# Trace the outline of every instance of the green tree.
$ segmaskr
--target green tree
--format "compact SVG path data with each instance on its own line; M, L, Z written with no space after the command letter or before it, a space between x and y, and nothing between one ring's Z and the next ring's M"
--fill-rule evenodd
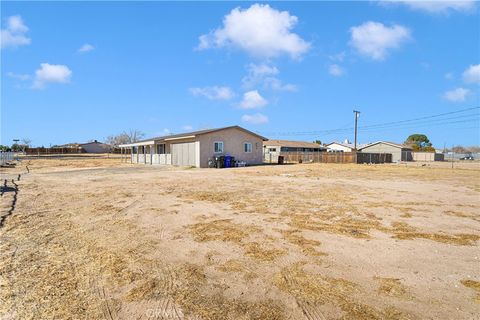
M313 143L315 143L321 145L322 144L321 140L314 140Z
M426 135L416 133L418 134L413 134L409 136L405 142L405 144L411 146L413 150L424 151L430 151L434 148L432 148L432 144Z
M17 152L22 151L23 148L21 147L23 146L17 143L13 143L15 144L12 144L11 149L12 151Z

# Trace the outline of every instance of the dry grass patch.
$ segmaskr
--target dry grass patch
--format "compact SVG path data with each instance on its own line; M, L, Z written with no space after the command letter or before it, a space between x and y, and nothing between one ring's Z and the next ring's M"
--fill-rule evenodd
M321 231L348 236L356 238L371 238L368 232L372 229L379 229L380 225L377 220L353 218L346 216L340 217L336 220L326 219L319 219L318 215L299 214L297 215L292 215L289 225L296 229L317 231Z
M235 194L235 193L231 192L217 191L218 192L208 191L198 191L196 192L189 192L183 195L184 196L191 199L201 201L216 202L214 203L223 202L230 202L230 201Z
M275 301L269 300L251 302L243 301L238 298L228 298L223 293L223 286L212 279L207 278L204 267L194 264L187 263L176 266L165 266L152 269L145 275L145 279L141 281L126 294L126 301L169 301L169 308L182 318L189 318L190 314L194 318L217 320L232 319L258 320L269 319L282 320L286 318L283 306Z
M461 281L461 282L464 286L474 290L476 292L476 296L474 297L474 301L476 301L478 303L480 303L480 282L468 279L465 279Z
M203 319L222 320L227 319L282 320L286 318L284 312L283 306L274 301L269 300L253 302L247 302L240 299L235 299L224 297L222 289L212 289L211 279L206 278L203 268L197 265L186 264L177 268L178 272L177 274L180 285L173 290L172 295L176 304L180 306L183 311L186 315L192 314L200 317Z
M375 281L376 279L380 284L380 285L377 291L381 294L386 295L392 297L404 298L408 298L409 296L406 288L400 281L400 279L392 278L387 278L375 277Z
M248 237L253 233L256 233L261 231L260 227L238 224L232 222L232 219L223 219L207 222L199 222L189 227L195 241L201 242L218 240L219 241L225 241L239 243L244 239Z
M358 319L362 320L383 319L401 319L403 315L391 307L383 311L378 310L355 300L353 295L360 290L357 285L344 279L338 279L326 277L304 271L304 263L296 263L284 269L275 275L273 280L275 285L281 290L294 296L304 313L311 313L312 306L318 306L328 304L339 306L344 313L342 319ZM316 313L320 313L317 309Z
M242 261L235 259L232 259L228 260L223 264L219 266L216 267L217 270L224 272L242 272L246 270L244 263Z
M278 230L282 235L284 239L292 244L297 246L301 249L304 254L311 256L321 256L328 254L319 251L314 247L322 245L320 241L309 239L307 239L302 235L300 230Z
M480 220L480 215L478 214L469 213L452 210L448 210L444 211L444 214L451 216L457 217L468 218L478 221Z
M254 259L261 261L274 261L277 257L285 255L287 252L281 249L269 248L265 245L257 242L251 242L243 245L245 255L246 255Z
M230 259L225 262L225 263L218 266L215 269L222 272L232 272L243 273L244 275L244 279L247 280L251 280L257 278L258 278L258 274L254 272L250 266L250 264L247 264L237 259Z
M476 242L480 239L480 235L468 234L456 234L452 235L441 233L434 233L418 232L417 229L403 222L394 222L391 229L384 229L385 231L393 233L393 237L399 239L406 240L421 239L425 239L434 241L444 243L459 245L476 245Z

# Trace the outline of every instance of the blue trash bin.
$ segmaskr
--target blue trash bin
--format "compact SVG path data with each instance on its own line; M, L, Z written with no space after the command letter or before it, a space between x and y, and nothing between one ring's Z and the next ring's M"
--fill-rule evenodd
M231 163L232 157L228 155L226 156L225 157L225 167L227 168L231 167Z

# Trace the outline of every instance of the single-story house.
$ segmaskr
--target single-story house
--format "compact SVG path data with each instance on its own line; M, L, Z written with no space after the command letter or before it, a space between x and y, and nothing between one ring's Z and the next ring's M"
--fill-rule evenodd
M354 144L349 142L345 142L341 143L337 142L333 142L326 145L326 147L328 152L352 152L354 149ZM368 144L357 144L357 150L361 148L366 146Z
M132 143L119 145L123 154L126 149L130 149L131 153L127 156L132 163L158 164L184 166L207 167L210 159L216 156L227 155L234 157L236 161L243 161L248 165L263 164L263 142L266 138L239 126L228 126L230 127L217 128L164 136L147 139Z
M385 141L378 141L356 149L363 153L388 153L392 154L392 162L407 161L412 161L413 159L412 152L412 148L407 146Z
M268 140L263 142L264 153L264 157L265 161L270 162L277 162L279 156L281 152L323 152L327 150L327 149L319 144L310 142L301 141L279 140Z
M79 144L79 147L83 149L86 153L107 153L111 152L112 148L112 146L111 145L99 142L95 139L94 141L81 144Z
M58 145L54 146L54 148L58 148L77 149L81 152L88 153L107 153L111 152L112 148L112 146L111 145L99 142L96 140L95 140L85 143L70 143L62 145Z
M326 151L326 148L316 143L307 142L301 141L279 140L267 140L263 142L263 147L265 151L270 153L281 152L317 152Z

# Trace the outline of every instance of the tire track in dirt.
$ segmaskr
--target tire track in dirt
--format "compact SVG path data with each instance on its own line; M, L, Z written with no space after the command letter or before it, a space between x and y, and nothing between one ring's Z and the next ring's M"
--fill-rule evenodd
M105 292L105 287L99 285L97 280L93 279L90 280L90 285L93 290L98 298L100 302L100 306L104 319L110 320L114 320L118 319L118 317L115 311L112 306L110 306L108 297L107 296Z
M326 318L319 309L315 306L294 296L295 301L297 305L300 309L306 320L325 320ZM283 274L282 277L286 283L290 286L294 287L299 285L294 279L287 274Z

